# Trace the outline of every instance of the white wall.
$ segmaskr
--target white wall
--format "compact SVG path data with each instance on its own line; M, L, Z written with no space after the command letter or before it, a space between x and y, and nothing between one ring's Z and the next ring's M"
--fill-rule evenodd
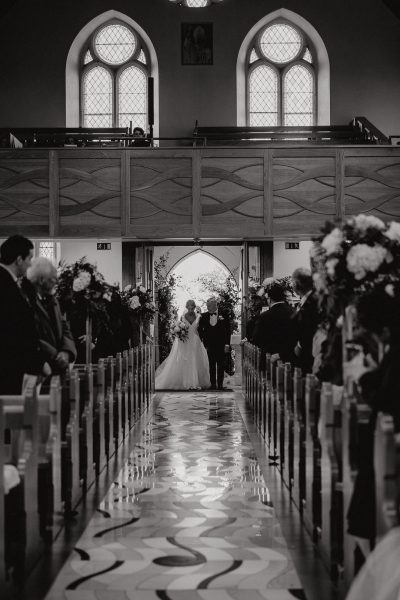
M312 244L312 241L299 241L300 246L299 250L285 249L285 241L273 241L273 273L274 277L284 277L292 274L295 269L301 267L310 268L310 260L309 255Z
M99 271L104 277L107 282L111 284L118 283L122 286L122 244L121 240L111 239L100 239L101 242L111 242L111 251L107 250L97 250L97 242L92 240L72 240L56 240L60 242L60 259L65 261L71 263L85 256L89 262L96 263Z

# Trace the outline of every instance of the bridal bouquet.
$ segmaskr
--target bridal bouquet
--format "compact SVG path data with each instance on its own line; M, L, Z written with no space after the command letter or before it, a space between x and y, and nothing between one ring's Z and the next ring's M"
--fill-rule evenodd
M182 321L178 321L175 325L172 331L173 331L174 335L180 340L184 342L188 339L189 329L189 324Z

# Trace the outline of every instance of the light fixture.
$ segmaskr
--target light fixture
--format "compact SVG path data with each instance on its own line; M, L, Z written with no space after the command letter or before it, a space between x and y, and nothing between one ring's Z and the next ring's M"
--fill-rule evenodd
M169 1L173 2L178 5L184 6L190 8L201 8L206 7L214 3L218 3L224 1L222 0L171 0Z

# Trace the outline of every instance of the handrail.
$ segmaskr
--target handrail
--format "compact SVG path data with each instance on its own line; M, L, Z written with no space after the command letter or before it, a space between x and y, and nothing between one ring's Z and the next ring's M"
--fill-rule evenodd
M366 140L376 144L390 144L389 139L367 119L364 117L354 117L352 122L354 127L358 127L361 133L362 133Z

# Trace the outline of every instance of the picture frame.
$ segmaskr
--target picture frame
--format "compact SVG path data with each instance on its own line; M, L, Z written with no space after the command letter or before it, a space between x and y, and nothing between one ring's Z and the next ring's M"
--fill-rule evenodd
M202 66L213 65L213 23L209 22L191 22L191 23L181 23L181 65Z
M395 146L400 146L400 134L398 135L391 135L389 138L391 144Z

